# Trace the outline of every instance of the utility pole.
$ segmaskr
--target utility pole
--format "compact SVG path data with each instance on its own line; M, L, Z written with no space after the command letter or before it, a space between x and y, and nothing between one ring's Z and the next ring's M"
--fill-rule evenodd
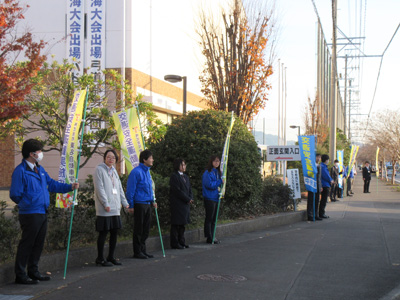
M347 105L347 56L346 54L345 61L345 78L344 97L344 133L348 138L349 136L347 134L347 126L346 117L347 109L346 111Z
M334 161L336 152L336 144L337 110L336 87L336 33L337 11L337 0L332 0L332 17L333 25L332 42L332 46L331 79L330 112L330 141L329 145L330 161Z

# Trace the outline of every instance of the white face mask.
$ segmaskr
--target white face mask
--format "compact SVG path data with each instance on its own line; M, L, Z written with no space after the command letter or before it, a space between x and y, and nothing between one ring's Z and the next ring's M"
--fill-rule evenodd
M338 167L339 167L339 163L335 163L335 166Z
M41 153L36 153L38 157L34 159L38 162L42 161L43 157L43 152L39 152Z

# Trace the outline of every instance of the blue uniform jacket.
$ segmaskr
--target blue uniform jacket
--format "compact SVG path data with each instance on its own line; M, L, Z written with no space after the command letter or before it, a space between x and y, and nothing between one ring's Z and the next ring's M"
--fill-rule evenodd
M61 183L54 180L50 177L42 166L37 165L38 175L32 170L24 159L23 159L21 164L16 167L12 175L12 181L10 191L10 198L19 206L19 214L44 214L46 213L50 203L49 191L57 193L66 193L72 191L71 184Z
M141 204L149 204L154 201L152 185L152 181L150 173L150 167L145 166L142 162L137 167L133 169L129 175L127 183L126 199L127 199L130 208L134 208L134 203Z
M213 168L210 173L207 169L204 173L202 179L202 189L203 197L207 200L211 200L217 202L219 201L219 194L218 187L222 184L222 180L217 169Z
M322 187L330 187L332 179L329 173L329 171L327 165L325 163L321 163L321 175Z

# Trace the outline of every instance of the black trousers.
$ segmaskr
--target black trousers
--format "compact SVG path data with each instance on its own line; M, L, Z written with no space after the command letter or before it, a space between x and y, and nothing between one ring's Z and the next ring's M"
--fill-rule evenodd
M38 272L38 265L43 248L47 229L47 214L19 214L19 220L22 231L21 239L18 246L15 264L15 276L20 278L26 276L26 266L29 274L33 275Z
M330 196L331 200L336 200L338 192L338 185L337 183L333 183L331 186L330 192Z
M364 193L369 192L370 179L364 179Z
M205 215L204 228L204 236L210 241L213 237L215 227L216 219L216 215L218 206L218 202L213 201L204 199L204 204L206 216Z
M134 219L133 242L133 248L134 254L146 253L146 247L145 243L149 235L151 220L151 204L134 204Z
M319 217L318 216L320 197L320 193L315 193L308 191L307 208L307 214L308 218L313 218L315 214L315 217ZM314 203L313 205L314 199L314 194L315 196L315 209L313 213L313 209Z
M170 245L173 249L174 248L180 245L183 246L185 246L185 239L184 235L185 229L185 225L181 225L171 224L170 239Z
M109 253L107 259L115 259L114 254L115 256L115 252L117 241L117 237L118 229L113 229L109 230L101 231L100 230L97 242L98 257L96 258L100 261L104 261L104 247L106 239L108 232L110 232L109 247Z
M325 210L327 202L328 194L329 196L330 188L328 187L323 187L323 190L321 194L321 199L319 207L319 216L321 216L325 215Z
M351 192L352 194L352 183L351 185L352 179L349 177L347 180L347 194L348 196Z

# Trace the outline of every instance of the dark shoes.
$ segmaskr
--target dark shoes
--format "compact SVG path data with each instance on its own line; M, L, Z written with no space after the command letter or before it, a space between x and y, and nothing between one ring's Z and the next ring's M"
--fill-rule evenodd
M134 253L133 258L142 259L147 259L148 258L145 254L141 253L137 253L139 254L135 254Z
M114 258L110 259L109 258L106 260L114 265L121 265L123 264Z
M354 195L350 194L347 194L348 197L352 197Z
M321 218L316 216L315 219L315 220L320 221L324 219ZM314 221L313 218L314 217L308 217L308 221Z
M142 253L148 258L154 258L154 255L149 254L145 252Z
M211 238L207 238L207 243L212 244L213 243ZM214 244L218 244L221 242L219 240L215 239L214 240Z
M185 249L185 247L179 244L180 245L172 246L170 247L173 249L181 249L179 250L184 249Z
M185 244L186 245L180 245L183 246L185 248L189 248L189 245Z
M23 277L16 277L15 282L15 283L20 284L38 284L39 282L39 280L34 280L28 277L29 276L25 276Z
M97 264L95 265L100 265L106 267L110 267L114 265L110 262L106 260L102 260L96 259L95 263Z
M31 278L34 282L35 280L40 281L48 281L52 278L49 276L43 276L38 272L33 274L32 273L28 273L29 278Z
M325 218L329 218L329 216L328 216L324 214L325 215L320 215L319 217L324 219Z

